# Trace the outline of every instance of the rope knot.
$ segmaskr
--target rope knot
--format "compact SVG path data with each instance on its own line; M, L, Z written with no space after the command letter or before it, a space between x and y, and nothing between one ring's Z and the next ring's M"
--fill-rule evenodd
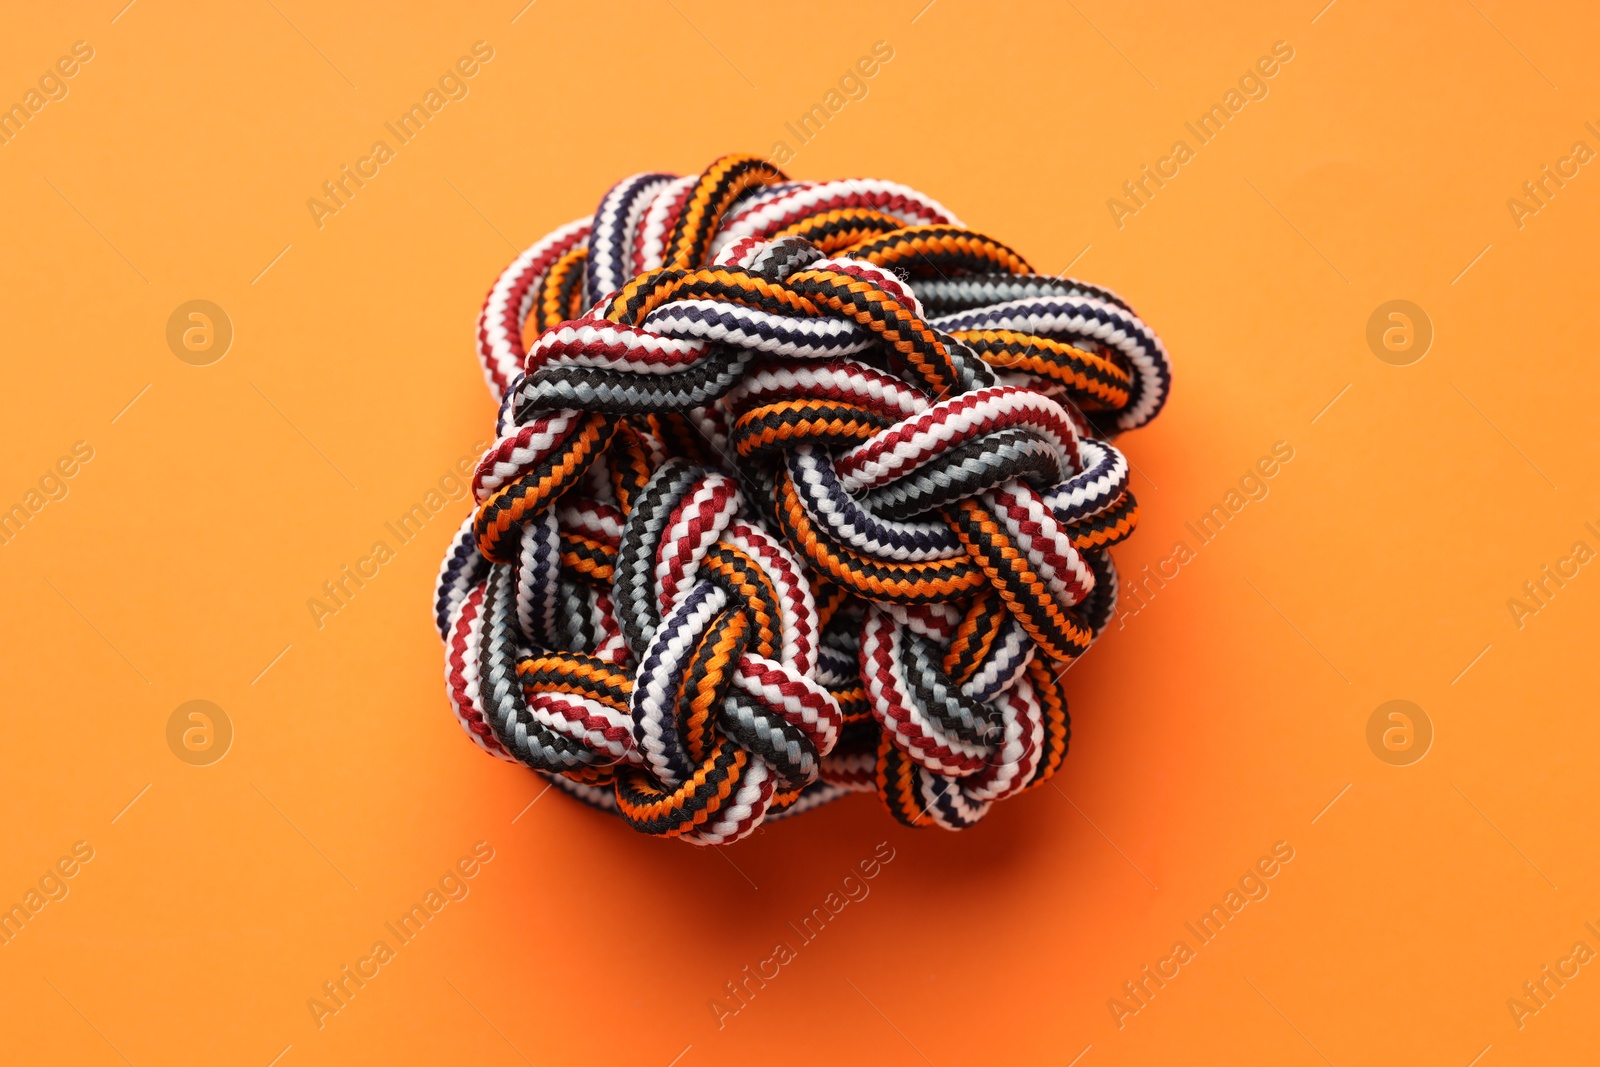
M642 831L711 845L739 839L764 822L852 791L872 791L908 826L968 827L999 800L1047 780L1065 757L1070 732L1062 674L1104 628L1114 610L1117 580L1108 549L1131 534L1138 518L1125 460L1109 439L1155 417L1171 381L1163 346L1124 302L1104 289L1035 273L1017 251L962 226L943 206L905 187L881 181L795 182L754 157L725 157L699 176L637 175L611 189L592 218L561 228L519 256L490 292L477 332L485 374L501 405L496 438L473 479L477 510L464 524L442 568L435 615L447 645L447 684L461 724L483 749L526 764Z

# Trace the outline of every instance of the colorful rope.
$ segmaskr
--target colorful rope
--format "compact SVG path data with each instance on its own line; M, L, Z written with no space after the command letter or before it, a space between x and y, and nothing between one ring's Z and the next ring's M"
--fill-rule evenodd
M436 605L451 703L470 738L489 753L525 764L646 833L717 845L851 791L872 791L907 826L968 827L997 801L1045 781L1062 763L1071 733L1061 676L1112 618L1117 580L1108 549L1130 535L1138 518L1125 460L1108 438L1151 421L1165 402L1171 378L1163 345L1124 302L1103 288L1035 273L1015 250L963 227L941 204L884 180L795 182L758 157L726 156L697 177L642 173L614 186L592 217L563 226L522 253L491 288L477 329L479 356L499 409L497 437L475 474L476 513L463 522L441 569Z

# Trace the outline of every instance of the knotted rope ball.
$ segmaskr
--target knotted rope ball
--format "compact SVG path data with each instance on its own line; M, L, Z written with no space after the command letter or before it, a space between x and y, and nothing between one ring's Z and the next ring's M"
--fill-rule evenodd
M1015 250L964 227L938 202L899 184L874 180L795 182L759 157L728 156L698 175L638 174L609 190L595 214L553 232L520 255L492 286L478 325L478 353L499 409L495 441L475 472L476 512L463 524L443 564L435 603L453 709L473 742L649 833L717 845L851 791L873 791L903 824L961 829L983 817L994 802L1046 781L1064 760L1070 732L1062 675L1112 618L1117 580L1108 549L1131 534L1138 515L1125 460L1108 439L1157 415L1171 383L1163 345L1122 300L1102 288L1035 273Z

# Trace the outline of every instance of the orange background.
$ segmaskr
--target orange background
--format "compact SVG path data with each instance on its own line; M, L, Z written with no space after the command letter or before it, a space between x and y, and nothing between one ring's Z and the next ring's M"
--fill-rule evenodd
M108 2L15 7L0 38L0 105L19 100L80 39L95 55L0 153L0 313L7 349L0 506L11 507L79 440L95 454L0 552L5 593L1 904L18 901L80 840L95 854L0 952L0 1060L94 1064L732 1063L772 1057L891 1063L1552 1064L1590 1060L1600 1031L1600 966L1591 963L1519 1027L1506 1002L1600 928L1596 698L1600 568L1584 567L1519 626L1506 602L1600 527L1595 435L1600 177L1588 165L1520 228L1506 204L1600 121L1599 16L1589 5L1248 3L1205 14L1185 4L739 6L684 0L606 11L568 2L385 6ZM766 151L880 39L895 56L786 168L797 178L879 175L922 189L1051 273L1063 269L1121 291L1164 338L1176 364L1172 401L1154 425L1125 437L1144 519L1118 560L1130 580L1187 541L1194 556L1069 675L1075 734L1064 772L963 835L900 830L870 797L852 797L720 852L643 838L563 797L470 746L449 713L428 599L442 551L466 505L454 501L319 630L305 605L488 433L493 415L470 342L482 294L516 250L594 206L613 180L645 168L693 172L727 150ZM305 204L480 39L495 58L349 205L318 228ZM480 840L495 858L321 1029L307 1005ZM1121 229L1106 206L1280 40L1295 57ZM1295 858L1135 1015L1107 1007L1280 840ZM715 1000L884 841L895 855L869 887L719 1029ZM220 362L193 367L167 348L167 317L192 298L225 308L236 336ZM1436 336L1419 363L1393 367L1368 350L1368 315L1397 297L1424 308ZM235 733L221 762L191 767L168 750L167 719L193 698L221 706ZM1423 708L1435 735L1421 762L1393 767L1367 747L1368 716L1392 698ZM1203 548L1187 529L1281 440L1295 457Z

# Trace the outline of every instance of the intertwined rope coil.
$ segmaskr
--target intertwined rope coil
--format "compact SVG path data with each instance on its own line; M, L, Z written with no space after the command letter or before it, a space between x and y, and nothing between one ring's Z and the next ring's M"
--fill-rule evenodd
M944 207L912 189L878 180L795 182L757 157L726 156L698 176L637 175L613 187L594 214L549 234L518 257L490 290L478 327L478 350L499 410L496 439L475 474L476 513L463 524L443 564L435 603L452 705L471 738L489 753L523 763L643 832L716 845L850 791L874 791L903 824L959 829L980 820L994 802L1045 781L1063 762L1070 732L1061 674L1101 631L1114 611L1117 578L1107 549L1131 534L1138 515L1125 460L1108 438L1146 423L1163 407L1171 377L1163 345L1118 296L1076 281L1036 274L1014 250L963 227Z

